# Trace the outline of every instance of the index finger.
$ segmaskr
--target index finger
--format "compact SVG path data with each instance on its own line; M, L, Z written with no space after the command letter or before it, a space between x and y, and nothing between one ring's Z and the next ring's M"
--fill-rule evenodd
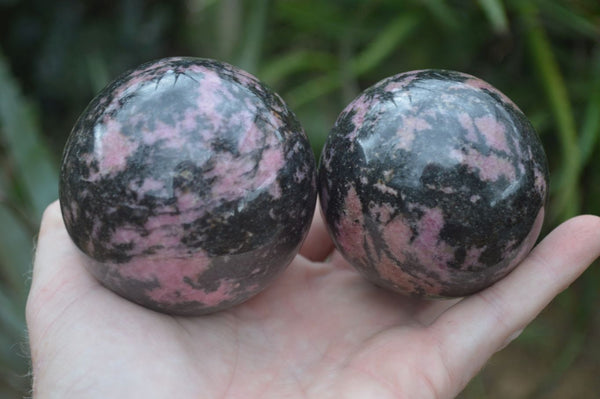
M586 215L574 218L562 224L549 234L529 255L520 265L507 276L492 286L458 303L443 314L430 326L439 347L440 355L450 373L456 369L465 379L474 376L489 358L535 318L552 299L571 284L600 254L600 217Z

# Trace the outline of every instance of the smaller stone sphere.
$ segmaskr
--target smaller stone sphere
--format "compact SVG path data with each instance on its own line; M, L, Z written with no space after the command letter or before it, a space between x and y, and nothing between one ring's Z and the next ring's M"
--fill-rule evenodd
M77 247L90 258L88 269L107 287L125 298L152 309L177 315L198 315L225 309L245 301L265 288L293 259L308 231L316 202L316 167L313 153L302 127L280 97L249 74L228 64L209 59L187 58L168 58L145 64L119 77L94 98L77 121L66 144L62 161L59 190L62 213L67 230Z
M513 270L530 251L540 232L544 217L548 183L547 161L541 142L529 121L514 103L491 85L475 77L463 73L441 70L423 70L404 73L387 78L367 89L343 110L332 129L321 154L318 180L321 208L330 233L338 250L364 277L378 285L405 294L428 297L459 297L472 294L489 286Z

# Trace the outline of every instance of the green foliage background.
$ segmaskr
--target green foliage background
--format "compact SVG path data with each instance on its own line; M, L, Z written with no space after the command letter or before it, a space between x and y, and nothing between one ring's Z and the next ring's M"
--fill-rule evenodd
M576 213L600 213L600 3L596 0L335 0L191 0L181 1L125 0L119 2L62 0L0 0L0 398L28 396L30 383L24 315L36 231L44 207L57 197L57 173L62 147L74 121L96 92L120 73L151 59L177 55L217 58L252 72L282 95L301 120L317 153L340 110L361 91L388 75L420 68L444 68L465 71L488 81L513 99L531 119L547 149L552 175L550 209L544 232ZM547 398L592 397L600 391L600 352L599 271L596 265L555 301L508 349L498 354L462 394L462 398Z

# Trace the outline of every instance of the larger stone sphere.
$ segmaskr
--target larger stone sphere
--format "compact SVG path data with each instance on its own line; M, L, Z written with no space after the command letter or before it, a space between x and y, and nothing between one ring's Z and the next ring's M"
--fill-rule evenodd
M261 291L292 261L308 230L316 201L316 168L313 154L302 127L280 97L243 70L213 60L189 58L169 58L145 64L113 81L89 104L75 125L64 150L59 189L63 218L72 240L90 259L89 270L107 287L126 298L155 310L182 315L197 315L227 308L242 302Z
M512 101L486 82L467 74L441 70L421 70L401 74L385 79L366 90L340 113L320 157L319 186L322 211L337 248L358 271L372 282L398 292L427 297L457 297L472 294L494 283L515 268L531 249L539 235L544 216L548 182L547 160L540 141L530 122Z

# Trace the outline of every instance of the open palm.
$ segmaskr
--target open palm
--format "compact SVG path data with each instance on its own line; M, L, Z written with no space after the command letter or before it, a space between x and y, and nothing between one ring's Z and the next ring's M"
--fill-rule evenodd
M272 286L251 300L233 309L208 316L191 318L175 317L148 310L123 299L101 286L83 267L85 258L70 241L61 219L58 203L53 203L45 213L39 237L32 285L27 310L34 378L34 397L39 398L138 398L362 398L451 398L457 395L493 353L503 347L557 294L575 279L600 253L600 217L580 216L563 224L545 238L519 267L503 280L480 293L459 301L427 301L408 298L386 292L367 283L334 251L320 220L316 218L301 253Z

